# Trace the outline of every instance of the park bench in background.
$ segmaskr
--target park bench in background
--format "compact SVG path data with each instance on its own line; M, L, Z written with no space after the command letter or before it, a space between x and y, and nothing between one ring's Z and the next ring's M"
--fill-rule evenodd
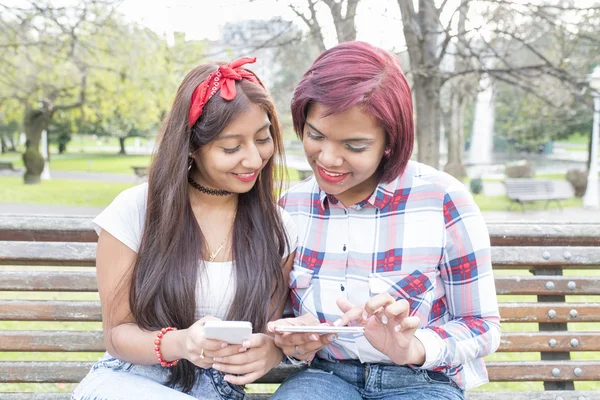
M546 201L545 209L551 201L554 201L562 208L560 201L569 199L574 196L574 192L569 183L565 181L566 185L561 185L559 181L530 178L507 178L505 181L507 196L511 201L520 205L524 211L524 204L539 201Z
M12 162L0 161L0 170L5 170L16 171L16 170L13 165Z
M149 167L145 166L132 166L132 168L136 176L141 179L142 178L146 177L148 174Z
M486 360L491 382L542 382L546 391L468 392L468 400L544 400L600 400L600 305L597 299L600 294L600 277L592 271L600 266L600 223L574 224L488 223L492 244L492 256L503 324L503 332L499 352ZM57 352L56 361L0 361L0 383L77 383L87 373L98 353L104 350L100 325L91 330L84 322L101 321L94 267L96 235L90 227L90 219L82 217L52 217L0 215L0 292L5 294L0 299L0 321L69 321L71 330L48 330L30 329L17 327L0 331L0 358L6 352ZM0 400L69 399L68 393L0 393ZM260 383L279 383L298 367L282 365L260 379ZM60 356L72 352L88 352L87 361L62 361ZM573 390L584 381L593 381L593 390ZM252 394L250 400L268 399L268 394ZM66 299L67 294L79 296ZM39 299L46 292L47 299ZM58 391L56 385L49 390Z

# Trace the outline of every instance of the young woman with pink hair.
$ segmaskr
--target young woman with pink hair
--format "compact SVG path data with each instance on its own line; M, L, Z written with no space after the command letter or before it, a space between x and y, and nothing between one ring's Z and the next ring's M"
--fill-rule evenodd
M410 88L395 56L386 51L362 42L346 42L324 52L307 71L295 90L292 102L293 123L315 175L286 192L279 201L297 224L299 241L290 277L291 301L295 317L270 322L267 329L275 333L275 341L294 364L311 364L284 382L272 399L382 400L463 399L465 390L488 382L483 357L497 350L500 338L499 316L491 262L489 235L481 213L470 194L461 183L445 173L410 160L414 139L413 110ZM364 326L364 333L318 335L314 333L280 333L274 329L280 325Z

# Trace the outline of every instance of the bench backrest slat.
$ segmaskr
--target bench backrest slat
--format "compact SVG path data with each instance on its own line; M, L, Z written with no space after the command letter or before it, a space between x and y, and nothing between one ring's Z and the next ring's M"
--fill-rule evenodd
M19 300L0 300L0 320L23 321L101 321L101 314L100 301L63 301ZM600 322L600 305L593 303L580 303L576 306L563 303L501 303L499 307L502 321L507 322L526 322L549 323L572 322ZM549 314L549 310L554 310L555 315ZM576 315L570 312L576 310Z
M600 265L600 253L597 248L586 246L572 246L542 247L524 246L520 247L512 246L493 246L492 251L492 262L495 268L508 267L512 268L521 267L529 268L534 267L562 267L577 266L577 268L595 268ZM56 266L95 266L96 243L26 242L0 242L0 265L33 265Z
M89 271L0 271L0 291L49 291L72 292L97 292L96 274L94 270ZM592 276L523 276L516 279L512 276L496 276L495 281L497 295L537 295L541 293L556 295L600 295L600 280Z

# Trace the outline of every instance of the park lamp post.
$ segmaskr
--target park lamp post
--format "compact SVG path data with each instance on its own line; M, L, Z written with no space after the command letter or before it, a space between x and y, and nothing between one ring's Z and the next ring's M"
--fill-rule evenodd
M594 111L592 137L591 145L590 164L589 172L587 182L587 188L583 200L584 207L596 209L600 208L598 177L598 148L600 132L600 65L595 67L594 71L590 77L590 86L593 90L592 94L594 101Z

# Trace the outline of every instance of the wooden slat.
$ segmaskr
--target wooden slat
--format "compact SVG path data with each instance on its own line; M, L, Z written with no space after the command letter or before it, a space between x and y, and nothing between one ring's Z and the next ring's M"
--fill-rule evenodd
M0 331L0 351L43 352L101 352L105 351L102 332L86 331Z
M465 398L468 400L561 400L595 400L600 398L600 392L594 391L538 391L537 392L529 391L501 392L467 392Z
M600 251L593 247L507 247L492 247L492 262L495 268L523 268L574 267L579 269L600 267ZM80 265L93 266L95 262L96 243L31 242L0 242L0 265Z
M0 331L0 351L44 352L48 351L67 352L101 352L105 351L102 332L88 331ZM502 334L499 352L533 352L588 351L600 351L600 332L508 332ZM549 343L552 339L557 343L552 348ZM576 346L571 345L573 339L577 340Z
M95 271L0 271L0 291L50 291L73 292L96 292L97 288L96 275Z
M0 363L0 370L3 374L0 374L0 383L78 383L89 371L94 363L92 362L49 362L27 361L4 361Z
M0 376L0 383L76 383L80 381L89 371L93 363L91 362L52 362L30 361L4 361L0 363L0 371L4 371ZM302 367L282 364L255 382L258 383L280 383L288 376Z
M589 268L595 268L600 265L600 251L595 247L571 246L573 247L539 247L527 246L517 247L493 246L491 249L493 268L523 268L538 267L542 268L555 267L571 267L575 266L580 269Z
M40 241L44 242L48 241L71 242L97 242L97 236L93 230L90 217L58 216L28 215L0 215L0 241Z
M38 321L101 321L100 303L93 301L48 301L0 300L0 320ZM561 303L500 303L500 313L503 322L536 322L547 323L570 322L600 322L600 304L588 303L567 304ZM555 310L556 316L552 319L548 314L549 310ZM571 310L576 310L578 314L575 318L569 315Z
M101 321L101 313L100 302L94 301L45 301L23 300L0 300L0 320L17 321Z
M544 223L520 222L491 222L487 224L490 235L492 246L600 246L600 224L596 223L554 223L550 222Z
M71 400L71 393L43 393L37 392L39 393L0 393L0 400Z
M105 351L102 332L86 331L0 331L0 351L31 351L42 352L49 351L82 352L86 351L99 352ZM600 333L594 332L507 332L502 334L499 352L549 352L572 351L600 351ZM551 339L557 342L553 348L549 344ZM571 340L577 340L577 345L573 346Z
M576 322L600 322L600 304L588 303L564 304L566 303L500 303L499 306L501 318L503 322L526 322L549 323ZM553 319L548 314L550 310L554 310L556 314ZM577 311L577 317L570 316L571 309Z
M466 400L554 400L560 399L565 400L596 400L600 396L600 392L588 391L551 391L525 392L468 392L464 395ZM68 393L0 393L0 400L70 400L72 394ZM271 394L261 394L254 393L246 395L248 400L270 400Z
M600 332L506 332L502 334L499 352L545 352L600 351ZM553 347L550 345L553 339Z
M495 279L496 293L500 295L596 295L600 295L600 280L598 276L589 277L581 276L574 277L570 276L497 276Z
M538 381L594 381L600 379L600 361L536 361L534 362L495 362L486 364L490 381L495 382ZM552 372L556 367L560 372L556 377ZM578 367L581 371L580 376L577 376L574 371Z
M53 291L76 292L97 292L96 276L94 271L0 271L0 291ZM497 294L506 295L600 295L600 279L596 277L576 277L554 276L550 277L530 276L500 276L495 278ZM546 285L550 281L554 287L549 290ZM570 285L574 285L574 289L570 289Z
M598 380L600 376L600 361L561 361L557 362L539 361L531 362L499 362L487 364L490 380L496 382L525 381L591 381ZM29 382L36 383L77 383L87 374L93 363L89 362L44 362L32 361L28 362L14 361L0 362L0 371L4 371L0 378L0 383L24 383ZM300 367L282 364L255 382L258 383L279 383L293 372L297 371ZM560 372L557 376L552 374L553 368L558 368ZM574 371L577 367L582 371L578 377Z
M74 243L52 242L12 242L0 242L0 265L31 265L94 266L95 262L96 243Z

